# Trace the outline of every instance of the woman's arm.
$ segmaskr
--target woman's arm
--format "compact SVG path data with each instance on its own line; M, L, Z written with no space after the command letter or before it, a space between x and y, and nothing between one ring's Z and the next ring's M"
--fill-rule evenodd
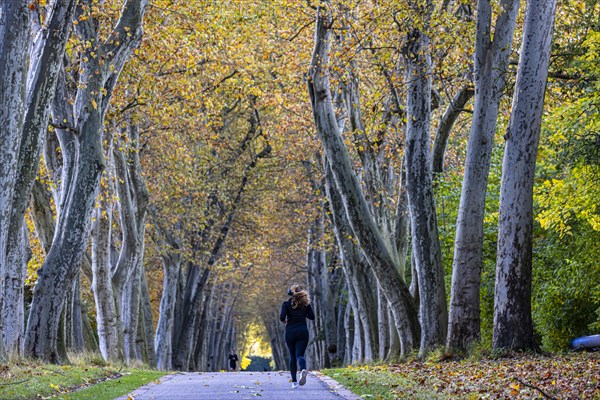
M312 308L310 304L307 307L307 315L306 317L311 320L313 320L315 319L315 315Z
M287 310L286 303L285 301L282 305L281 311L280 314L280 320L281 322L285 322L287 314Z

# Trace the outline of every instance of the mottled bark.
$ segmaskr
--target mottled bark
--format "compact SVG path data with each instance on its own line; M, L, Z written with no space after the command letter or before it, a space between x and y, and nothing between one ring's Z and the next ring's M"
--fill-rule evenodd
M92 291L94 295L96 310L96 320L100 352L105 360L114 362L123 360L123 341L119 331L120 324L112 286L112 266L110 254L112 223L112 208L111 191L103 190L100 195L98 201L99 206L95 210L91 236L92 250L92 271L93 275L92 286Z
M94 45L87 49L85 61L81 60L79 80L85 84L78 85L72 112L75 124L67 129L77 131L76 144L68 143L75 148L78 144L72 178L63 182L62 197L59 208L60 212L53 243L45 261L39 272L38 282L35 289L26 332L25 351L28 356L45 359L54 362L61 361L57 346L58 326L69 282L73 280L79 267L87 244L91 217L104 165L101 133L104 128L104 117L115 85L126 60L139 42L142 32L141 23L148 0L126 0L115 28L102 45L97 45L96 22L93 17L76 25L83 40L90 40ZM63 98L62 107L71 108L68 98ZM57 115L64 114L63 110L57 110ZM57 125L62 126L63 119Z
M23 222L18 232L9 239L9 251L6 258L8 267L4 272L4 281L3 294L4 306L0 317L4 324L2 331L5 347L7 354L15 356L21 355L23 351L24 317L24 285L26 273L26 267L31 255L31 251L29 247L28 228Z
M332 33L331 28L332 18L327 9L318 6L317 11L315 34L315 43L311 63L308 86L316 127L324 148L327 159L331 165L336 187L342 198L344 209L353 232L360 246L364 251L393 311L398 330L402 335L403 352L411 351L417 340L419 330L415 308L407 288L397 271L398 263L396 249L387 243L377 226L366 201L359 181L355 173L345 144L340 132L332 99L329 77L329 57Z
M141 276L143 272L141 263L134 262L130 267L127 279L121 292L117 292L117 295L120 295L120 306L121 328L126 364L131 365L134 360L137 360L136 346L139 320L141 295Z
M32 186L38 171L39 158L47 127L48 119L59 71L62 65L63 56L71 25L71 18L74 8L74 0L53 3L44 16L49 23L33 35L33 42L29 49L31 50L26 88L27 92L24 114L17 108L13 109L14 117L22 121L17 153L18 157L14 172L16 179L14 186L12 206L7 235L11 238L5 251L8 256L8 262L5 266L12 278L21 277L21 282L12 282L11 287L23 286L27 259L26 254L21 254L27 245L16 239L21 237L19 233L24 225L24 215L27 207ZM23 313L7 310L8 314L20 319L5 321L16 327L24 326ZM15 298L8 292L4 299L9 300L8 295L16 302L11 305L15 310L22 309L22 293ZM23 333L17 340L21 353ZM17 6L24 7L23 2L15 2ZM22 64L21 69L27 72L27 66ZM26 90L24 85L16 94ZM19 39L15 36L16 41L15 45L19 46ZM19 30L19 25L15 24L14 30ZM21 293L23 289L14 289ZM32 24L36 17L32 16ZM15 262L24 264L11 264Z
M519 5L519 0L502 0L500 12L494 24L495 28L492 35L492 5L490 0L479 0L478 4L474 61L474 73L475 95L472 124L468 142L461 196L458 213L455 241L447 345L448 349L466 349L468 345L480 339L480 281L483 259L483 224L485 208L485 199L500 100L504 92L511 48Z
M456 121L467 103L472 97L474 93L474 89L470 84L461 88L454 96L447 107L440 121L436 131L432 152L432 169L434 174L438 174L444 172L444 157L448 140L453 127Z
M84 346L86 351L95 353L99 353L99 348L98 341L96 337L95 332L91 325L88 311L89 307L85 302L81 302L81 318L83 326L83 330Z
M533 190L536 161L544 102L556 5L556 0L529 0L526 7L523 37L510 119L505 136L506 140L500 194L497 259L494 304L494 324L492 345L494 349L530 349L535 348L531 310L533 206Z
M323 341L322 339L324 334L321 307L321 300L320 285L317 284L318 275L317 271L321 269L320 263L322 262L321 251L318 245L318 239L319 231L318 218L312 221L307 233L306 256L306 287L310 288L311 306L315 315L315 319L312 323L308 325L309 337L312 338L311 343L306 350L309 354L308 358L310 361L310 368L316 369L323 368L324 362Z
M374 299L374 293L367 281L368 267L364 258L360 253L360 249L351 237L352 232L344 211L341 197L334 186L333 175L329 163L325 161L325 188L331 211L331 217L337 244L339 248L342 265L349 295L349 301L354 312L356 322L361 328L355 330L355 335L363 334L359 341L364 344L359 358L353 358L352 362L369 362L373 361L377 344L377 320L376 303ZM354 341L358 346L356 337Z
M315 322L311 325L315 328L314 337L319 337L320 354L316 360L321 368L330 368L332 364L336 362L337 340L337 328L333 289L336 285L336 276L330 272L332 262L328 262L327 251L323 247L325 233L325 207L323 203L320 207L321 211L314 220L310 229L308 243L309 255L307 263L308 286L310 290L316 317Z
M345 344L346 342L344 364L349 366L352 362L353 346L353 328L352 330L353 313L352 304L350 298L351 294L349 290L349 295L348 304L346 308L343 320L344 322L344 327L343 332L345 332Z
M121 246L117 263L112 273L112 282L115 288L115 295L119 296L121 327L126 361L129 365L137 356L136 345L138 333L138 324L140 316L142 299L143 258L145 243L145 231L146 215L149 196L144 180L141 175L141 166L139 156L139 128L128 121L125 130L129 143L118 142L113 150L115 163L116 184L122 235Z
M379 335L378 340L379 345L378 352L378 356L379 360L385 360L389 350L390 337L389 339L390 330L388 328L389 321L388 320L387 305L387 301L380 290L381 289L377 290L378 298L377 297L378 303L377 311L378 321L378 331Z
M113 264L111 256L111 250L113 217L114 175L114 170L110 166L106 175L104 184L97 200L98 205L94 211L91 236L92 270L92 284L91 288L94 296L96 312L96 321L100 352L105 360L111 362L124 361L123 338L119 330L120 324L119 313L115 299L115 294L113 290L112 275Z
M431 95L431 61L429 53L429 38L422 30L414 29L408 34L404 51L406 63L407 99L406 109L407 115L405 160L406 168L408 200L411 220L412 248L416 266L420 295L420 313L421 331L420 354L422 355L445 342L447 330L447 314L444 275L441 257L441 249L438 234L437 218L433 191L430 143Z
M192 281L190 286L194 288L191 297L186 298L181 330L175 340L176 344L173 349L173 368L179 370L188 370L190 366L190 361L193 357L194 341L194 334L196 323L200 317L202 302L204 295L204 289L210 274L210 268L204 268L201 275L197 275L198 277ZM200 269L197 265L192 268Z
M142 272L141 281L141 300L140 305L141 309L140 313L141 317L140 319L143 329L138 329L140 332L143 340L141 344L143 355L143 359L146 364L152 368L157 368L157 360L154 348L154 326L151 302L146 275Z
M80 276L78 275L73 282L73 286L71 290L71 294L68 300L69 301L66 316L67 316L66 320L68 336L66 337L67 341L67 349L79 353L83 352L85 347L84 339L81 301L80 282Z
M348 365L345 364L346 356L346 338L344 333L344 321L343 321L347 307L349 307L348 302L348 297L346 292L347 283L342 282L341 289L338 294L337 305L337 333L338 331L337 339L337 358L339 363L338 366Z
M52 210L50 199L51 195L49 191L41 181L36 180L32 189L30 204L30 210L35 230L36 235L44 252L47 253L50 249L54 232L54 214Z
M0 141L0 203L0 332L4 331L7 326L2 317L3 310L10 305L6 303L4 290L6 274L15 274L19 268L10 264L8 257L8 248L11 237L10 231L11 219L14 208L14 197L18 176L19 167L18 163L26 105L25 89L28 69L27 54L29 38L29 14L26 1L3 0L0 4ZM4 340L0 340L0 358L5 356Z
M163 291L160 304L159 318L155 338L155 349L157 361L157 368L161 370L172 370L172 358L173 350L172 346L173 340L173 333L177 287L177 281L181 264L181 255L174 253L162 254L163 270Z

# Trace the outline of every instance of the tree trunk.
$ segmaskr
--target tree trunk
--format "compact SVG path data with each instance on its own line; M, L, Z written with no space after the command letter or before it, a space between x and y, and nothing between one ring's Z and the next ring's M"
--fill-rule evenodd
M51 194L41 181L36 180L33 187L30 202L30 210L35 229L36 235L45 254L50 250L54 233L54 216L51 205Z
M48 22L47 28L34 33L32 46L21 49L25 54L31 49L30 67L26 85L18 78L13 80L14 84L22 85L21 89L13 88L17 94L27 90L26 106L25 111L17 107L10 111L16 119L22 122L19 141L11 140L6 142L17 146L18 159L13 172L16 179L14 186L4 193L13 195L7 235L13 239L8 242L8 248L4 247L2 237L5 232L0 228L0 244L3 254L8 254L9 260L0 260L0 265L5 266L12 278L21 276L22 282L12 282L10 286L23 286L26 264L11 265L10 262L27 262L27 257L21 254L28 244L19 243L20 233L24 224L23 218L28 204L32 186L38 171L39 157L47 128L48 119L59 71L62 65L63 57L71 25L71 18L74 8L74 1L56 2L45 17ZM13 50L22 44L17 34L24 26L13 20L14 27L7 31L15 36L5 38L13 42ZM18 316L21 320L7 322L16 327L24 326L23 313L8 311L8 315ZM8 12L7 18L12 18L11 8L3 4L1 9ZM23 12L28 13L23 2L14 2ZM16 62L10 55L11 46L6 45L8 61ZM15 310L22 308L18 300L14 305ZM20 70L26 73L27 65L21 65ZM22 342L22 333L17 342ZM0 122L4 127L4 122L0 116ZM11 163L10 157L6 162ZM2 261L9 261L8 265ZM9 144L8 149L13 149Z
M116 183L122 234L122 243L118 260L112 275L112 282L116 289L116 295L120 296L121 319L125 356L128 365L137 357L136 345L138 333L138 324L141 312L143 265L143 259L145 243L145 227L147 207L149 196L144 180L141 175L141 166L139 156L139 128L128 120L124 129L129 142L125 143L118 141L113 150L115 163Z
M93 329L90 323L88 312L88 305L83 301L81 309L81 317L83 325L83 330L84 346L86 351L95 353L99 353L99 347L97 338Z
M157 368L161 370L172 370L172 360L173 350L172 346L173 340L173 331L175 315L175 308L177 288L177 280L179 273L181 260L181 256L176 253L163 254L162 258L164 271L163 276L163 291L160 304L159 318L155 338L155 349L157 361Z
M123 345L123 338L120 332L120 320L113 290L112 277L111 246L113 206L111 198L114 192L111 181L113 177L107 176L105 185L98 198L98 206L94 212L91 237L92 267L92 291L94 295L96 311L96 320L100 351L105 361L116 362L124 360Z
M510 120L505 136L506 140L500 194L497 265L494 304L494 324L492 345L494 349L531 349L535 347L531 309L532 254L533 206L533 188L537 153L543 109L556 4L556 0L532 0L527 2L524 30Z
M84 339L82 314L80 284L80 274L78 274L73 284L71 303L70 316L71 321L70 323L71 329L70 338L71 344L70 349L78 353L83 352L85 348Z
M344 333L344 321L343 321L346 311L347 307L349 307L348 301L348 297L346 293L347 289L347 281L342 286L340 291L338 295L337 318L337 358L338 364L333 367L340 367L346 365L344 364L346 357L346 338Z
M17 356L21 355L23 351L24 321L24 285L26 273L26 267L31 255L31 251L29 247L28 233L28 229L25 223L22 223L17 235L10 238L9 243L9 252L7 255L8 267L4 273L4 293L3 298L5 306L0 317L5 324L2 331L4 342L4 347L8 355Z
M474 90L472 86L468 85L459 90L452 99L440 121L436 131L432 153L432 170L434 174L439 174L443 172L444 157L448 140L453 126L462 111L467 103L472 97L474 93Z
M129 275L121 293L120 301L121 329L123 339L125 358L128 365L131 365L133 361L137 359L136 354L136 347L138 326L140 310L141 290L141 283L142 265L136 262L131 265L131 269Z
M321 268L318 279L318 284L320 284L322 289L322 295L321 312L323 316L323 327L325 335L324 345L327 362L325 367L330 368L337 360L336 351L337 353L337 328L335 307L334 300L334 294L332 290L336 285L336 276L334 272L330 272L330 268L327 261L327 253L324 251L320 251L321 262L319 264ZM321 219L324 229L324 220L325 216L321 215ZM323 235L325 233L323 228Z
M331 37L331 15L322 7L317 7L315 35L315 45L312 57L308 86L316 127L332 170L336 187L342 198L344 209L353 232L360 246L364 251L394 313L394 318L402 337L402 350L405 354L412 349L417 340L419 330L415 308L407 288L397 272L398 263L395 249L387 243L376 225L367 203L362 192L360 183L353 169L349 154L340 132L332 102L329 75L329 57Z
M380 289L377 290L378 298L378 308L377 312L378 318L378 327L379 337L378 339L379 343L378 356L379 360L385 360L386 357L389 351L389 344L390 342L388 324L389 322L387 318L387 301L383 295Z
M154 348L154 327L151 303L150 295L146 278L145 273L142 272L141 283L142 296L140 304L143 324L143 351L145 355L144 361L152 368L156 368L157 364L156 354Z
M483 259L483 224L485 208L485 199L500 100L504 92L509 59L519 5L519 0L501 0L501 7L503 11L498 15L492 39L492 5L490 0L478 0L476 43L474 61L475 97L472 124L468 142L461 196L458 213L455 241L447 344L448 350L458 349L463 351L471 343L480 339L480 281Z
M18 275L19 267L9 262L9 242L15 235L11 235L10 227L14 206L15 187L17 183L19 167L19 151L22 140L22 132L26 101L26 82L28 69L27 54L29 39L29 11L24 1L3 0L0 4L0 125L0 169L0 333L10 327L3 319L4 310L8 307L12 307L5 298L5 285L11 282L5 283L6 275ZM0 358L5 356L4 340L0 340Z
M389 324L388 322L388 326L389 334L390 341L389 350L385 358L385 361L390 362L398 362L400 354L400 349L399 336L397 331L395 327L392 322L393 316L388 307L387 311Z
M352 364L353 360L353 331L351 327L351 323L353 319L353 312L352 307L350 301L351 301L350 297L351 295L349 289L349 299L343 319L344 323L345 341L346 344L345 353L344 365L348 365Z
M188 370L191 358L193 358L194 342L193 334L196 322L200 317L201 309L205 286L210 274L210 270L206 268L202 271L202 276L195 279L190 283L193 288L191 297L185 299L184 316L182 328L176 340L177 345L173 350L173 368L180 370ZM197 266L192 267L196 269L201 269Z
M270 339L272 354L276 370L283 370L287 369L288 362L287 361L287 350L284 338L285 327L279 320L278 310L273 310L272 312L262 317Z
M407 87L407 129L405 154L408 197L411 221L412 241L412 248L415 259L420 295L420 311L421 335L420 354L422 355L445 342L447 330L447 316L444 274L441 257L441 249L439 241L436 211L433 192L430 145L431 61L429 54L429 36L417 29L413 29L408 35L405 56L407 67L406 75Z
M349 294L349 300L355 313L355 322L360 323L361 329L356 332L358 336L362 330L364 343L364 352L359 359L352 360L358 362L373 362L377 339L377 320L376 305L372 291L368 284L368 270L364 258L360 253L360 249L351 238L352 232L346 216L341 198L334 186L333 175L329 164L325 161L325 188L331 211L331 215L336 241L338 245L344 273Z
M77 153L72 178L63 182L63 196L60 202L58 222L53 243L46 259L39 272L39 278L35 290L26 331L25 350L28 356L45 359L54 362L62 361L57 347L58 327L68 283L74 279L81 262L87 244L90 220L104 165L101 135L104 125L104 119L116 82L125 62L141 38L142 31L141 24L147 0L126 0L120 18L111 34L102 45L86 49L87 62L81 62L79 79L86 84L78 86L71 114L76 116L75 125L67 129L78 132L76 143L69 143ZM93 18L79 22L78 26L84 40L97 41L89 34L96 31L92 26L98 22ZM61 107L68 109L70 105L65 97ZM62 114L64 110L57 110L57 115ZM65 121L60 119L59 126Z
M87 242L90 218L93 207L100 176L103 166L99 143L95 145L84 140L82 147L82 153L88 153L80 156L81 162L75 185L79 190L72 192L72 205L67 212L63 213L64 222L59 224L53 244L43 265L38 272L38 282L35 287L33 300L28 322L25 346L27 354L33 357L42 358L52 362L58 362L62 361L57 352L57 333L58 325L69 283L75 279Z

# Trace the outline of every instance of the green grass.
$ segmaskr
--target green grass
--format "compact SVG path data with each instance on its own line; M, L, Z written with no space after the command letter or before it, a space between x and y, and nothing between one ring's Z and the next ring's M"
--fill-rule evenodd
M105 400L111 400L128 393L139 387L158 379L166 372L146 370L130 370L119 378L106 381L78 391L64 395L58 396L58 398L68 400L83 400L88 399Z
M59 399L111 399L130 392L136 388L154 380L165 374L164 372L135 369L124 369L119 371L120 367L114 367L77 362L70 365L51 365L33 362L20 361L6 364L0 364L0 400L13 400L43 398L54 396Z
M412 399L420 400L443 399L448 398L433 391L426 390L417 383L397 374L390 372L385 369L371 366L372 367L352 367L336 369L329 369L321 371L364 399L381 400Z

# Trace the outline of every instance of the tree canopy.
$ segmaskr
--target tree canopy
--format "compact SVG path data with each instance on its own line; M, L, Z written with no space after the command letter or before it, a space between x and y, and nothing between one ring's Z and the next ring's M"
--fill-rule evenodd
M69 351L98 350L106 360L142 361L162 369L217 370L226 368L228 350L249 348L249 338L269 343L276 367L285 368L287 355L277 312L292 282L307 286L318 318L311 326L311 360L317 368L378 360L392 362L417 350L422 357L437 348L458 355L480 343L498 350L526 349L565 350L574 337L597 333L600 328L600 268L597 242L600 238L600 4L597 0L505 1L392 0L336 1L241 0L236 2L115 0L32 1L0 0L0 134L2 139L0 181L0 357L27 356L65 363ZM508 322L528 325L517 335Z

